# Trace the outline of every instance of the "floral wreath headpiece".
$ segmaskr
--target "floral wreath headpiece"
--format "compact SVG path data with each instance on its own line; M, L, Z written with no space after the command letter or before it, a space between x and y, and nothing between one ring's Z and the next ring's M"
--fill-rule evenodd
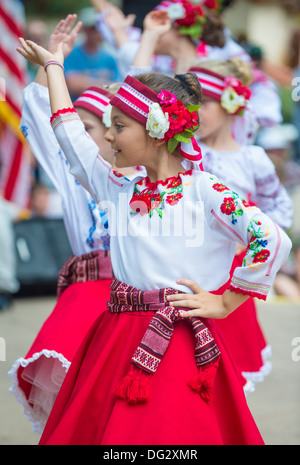
M179 25L179 32L184 35L188 35L194 39L197 40L202 36L203 26L206 20L206 10L210 11L214 13L218 12L221 8L222 0L165 0L155 7L154 10L166 11L169 17L174 23Z
M183 157L193 162L199 162L202 158L201 151L194 137L194 132L198 127L198 112L199 106L195 105L185 106L173 93L163 90L158 94L135 78L131 76L127 76L119 90L112 98L110 103L137 121L145 126L150 136L164 141L168 142L168 148L171 154L180 143L180 152Z
M248 102L251 97L251 92L249 88L245 86L236 78L232 76L231 77L227 77L205 68L193 67L188 70L196 74L201 85L203 95L210 97L218 101L221 105L229 114L242 116L247 106Z
M106 90L98 87L92 86L87 89L75 100L74 105L75 108L78 107L85 109L89 111L102 119L102 121L106 128L109 128L111 124L110 115L111 110L110 99L112 98L113 94Z

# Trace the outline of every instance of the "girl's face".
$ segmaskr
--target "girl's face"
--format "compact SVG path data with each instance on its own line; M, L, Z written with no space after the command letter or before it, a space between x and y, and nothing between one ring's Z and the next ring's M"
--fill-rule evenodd
M199 111L199 129L197 130L197 134L201 140L219 133L228 121L229 116L227 112L221 107L220 103L215 100L208 97L204 96Z
M116 167L120 168L125 167L130 167L138 165L143 165L147 159L150 147L149 140L144 126L117 108L113 106L112 108L111 117L112 124L105 134L105 139L110 143L114 153Z
M102 122L100 118L89 111L79 107L76 109L79 115L79 116L83 123L86 131L98 146L100 154L103 158L111 164L113 163L113 151L109 143L105 139L105 133L107 129Z

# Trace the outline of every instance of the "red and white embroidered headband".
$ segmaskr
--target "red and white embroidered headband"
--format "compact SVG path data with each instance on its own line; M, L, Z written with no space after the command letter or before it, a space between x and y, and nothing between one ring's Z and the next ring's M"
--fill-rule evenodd
M189 72L192 72L196 74L201 85L203 95L210 97L218 101L221 101L221 97L223 92L225 88L225 77L208 69L196 67L189 68Z
M109 104L113 94L106 90L98 87L90 87L80 95L74 103L74 107L78 107L83 108L89 111L99 117L103 120L109 109ZM107 121L103 121L106 126L109 127Z
M198 163L202 158L200 149L194 137L193 131L198 127L198 116L196 110L192 111L185 107L180 100L177 100L176 96L170 92L163 90L158 94L135 78L131 76L127 76L124 82L117 92L110 101L111 105L116 107L137 121L145 126L150 136L151 137L168 141L168 147L171 154L179 143L182 157ZM166 112L166 108L172 104L176 106L176 110L182 113L181 115L188 114L185 128L176 128L176 118L172 119L172 115ZM180 138L179 134L186 134Z
M158 94L150 89L132 76L127 76L122 85L110 101L111 105L115 106L128 115L145 126L146 126L150 106L154 103L159 103Z
M194 72L197 76L202 89L203 95L211 98L219 102L224 109L231 115L242 115L251 96L251 92L248 87L243 85L238 79L232 76L231 77L227 77L205 68L195 67L191 67L188 72Z

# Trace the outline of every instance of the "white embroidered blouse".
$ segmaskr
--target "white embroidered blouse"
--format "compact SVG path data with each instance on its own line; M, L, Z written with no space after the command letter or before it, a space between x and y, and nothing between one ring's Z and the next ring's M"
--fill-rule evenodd
M200 286L208 291L216 290L228 281L230 270L238 241L248 247L243 265L235 270L229 287L233 290L265 299L278 269L286 259L291 247L291 241L283 231L267 216L256 207L249 206L236 194L207 172L189 170L167 180L151 183L149 178L137 177L131 181L111 169L110 165L103 160L98 152L98 147L85 131L82 123L74 109L65 109L54 114L51 119L53 129L60 145L70 163L71 172L90 193L96 202L101 201L102 208L107 208L110 226L112 266L117 279L142 290L170 287L186 292L192 291L176 283L178 278L185 278L197 281Z

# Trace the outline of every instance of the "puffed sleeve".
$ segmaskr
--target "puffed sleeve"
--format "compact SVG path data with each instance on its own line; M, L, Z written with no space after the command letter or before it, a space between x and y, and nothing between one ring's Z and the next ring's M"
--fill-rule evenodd
M253 170L255 178L256 190L256 202L258 207L278 224L281 228L286 229L292 226L293 212L293 204L291 199L283 185L281 183L276 172L275 166L266 153L261 147L254 146L251 154L251 158L253 165Z
M20 123L20 127L30 146L35 157L45 171L57 190L61 193L62 184L58 167L59 155L60 148L57 142L50 125L49 120L51 113L48 88L37 83L33 82L26 87L23 92L23 99L22 114Z
M92 197L97 203L101 201L117 201L119 190L131 182L126 177L112 169L110 164L104 160L101 156L97 145L85 130L84 126L77 112L74 108L69 108L60 110L51 116L51 123L55 136L67 159L70 165L70 171L84 188L90 193Z
M202 185L202 189L206 187L205 202L206 217L213 236L216 234L245 245L246 251L242 266L236 268L232 277L230 285L230 290L259 298L265 300L278 271L287 258L291 248L291 241L282 229L269 217L256 207L250 206L236 193L223 184L215 177L206 173L205 181Z

